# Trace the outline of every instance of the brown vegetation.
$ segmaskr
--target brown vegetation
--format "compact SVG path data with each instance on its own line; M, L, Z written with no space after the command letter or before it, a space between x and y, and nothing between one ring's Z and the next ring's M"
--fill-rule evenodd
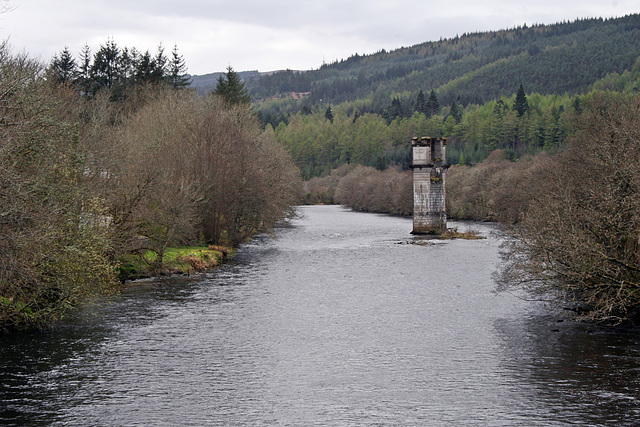
M509 224L518 222L521 218L530 201L546 186L549 169L554 163L552 157L545 153L530 157L525 157L515 162L507 160L502 150L496 150L482 163L473 167L456 165L448 169L447 176L447 213L450 218L486 221L493 221Z
M25 55L13 56L4 44L0 49L0 328L18 325L43 325L62 316L68 309L97 294L112 291L116 283L119 260L125 255L154 253L152 270L164 271L163 258L168 246L191 244L237 245L253 234L269 229L278 221L293 216L293 205L297 204L301 185L299 174L290 157L271 132L263 132L249 106L231 106L213 96L202 98L187 90L176 90L160 85L135 87L125 99L114 97L107 88L89 96L46 77L45 67ZM208 260L184 259L199 264Z
M335 190L335 202L348 206L357 211L370 212L381 212L399 215L410 215L413 210L412 176L410 171L402 171L397 168L389 168L384 171L379 171L371 167L357 166L341 179Z
M0 49L0 327L21 323L40 324L59 318L64 311L92 295L112 290L116 278L110 251L111 247L107 228L104 220L106 211L101 199L92 193L83 181L83 161L77 124L78 108L76 94L63 87L56 86L45 80L42 66L24 55L12 56L4 44Z
M506 262L499 276L500 289L523 289L532 294L551 298L556 301L573 301L589 318L620 321L638 314L640 306L640 122L640 98L636 95L599 94L589 102L577 123L578 132L572 137L569 148L551 163L539 181L547 183L545 191L539 191L531 201L524 217L511 231L513 237L504 254Z

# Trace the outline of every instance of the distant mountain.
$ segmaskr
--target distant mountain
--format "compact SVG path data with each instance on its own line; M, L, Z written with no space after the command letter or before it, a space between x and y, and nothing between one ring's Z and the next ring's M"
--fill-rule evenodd
M521 83L528 93L535 92L542 94L575 94L587 92L593 83L610 73L628 71L640 55L640 15L634 14L620 18L604 19L583 19L551 25L524 26L505 30L466 34L454 38L420 44L387 52L383 50L371 55L354 55L346 59L322 66L319 70L301 71L288 70L265 74L250 72L243 76L255 101L290 100L288 107L278 106L278 114L299 110L305 106L309 107L357 101L360 109L381 114L395 96L405 103L410 103L421 89L426 93L434 89L442 105L456 100L462 105L481 104L500 97L513 95ZM194 76L196 88L211 87L214 77ZM269 110L269 102L261 102L258 109ZM293 100L292 94L306 94Z

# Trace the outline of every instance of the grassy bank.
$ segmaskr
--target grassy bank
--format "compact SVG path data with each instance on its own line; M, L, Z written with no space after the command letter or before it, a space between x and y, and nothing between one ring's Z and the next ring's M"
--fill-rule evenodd
M163 254L162 259L159 261L159 254L150 250L142 251L136 254L130 254L120 258L120 279L123 281L155 276L173 274L189 274L217 267L225 260L233 256L235 252L233 248L222 246L188 246L190 247L167 248Z

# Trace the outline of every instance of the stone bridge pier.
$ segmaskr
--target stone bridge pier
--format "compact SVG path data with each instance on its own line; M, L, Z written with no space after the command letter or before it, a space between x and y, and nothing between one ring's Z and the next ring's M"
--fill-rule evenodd
M449 166L446 162L446 138L413 137L412 142L412 150L413 158L412 162L413 178L414 209L413 218L413 229L412 234L423 235L439 235L447 229L447 221L445 207L445 179L446 171Z

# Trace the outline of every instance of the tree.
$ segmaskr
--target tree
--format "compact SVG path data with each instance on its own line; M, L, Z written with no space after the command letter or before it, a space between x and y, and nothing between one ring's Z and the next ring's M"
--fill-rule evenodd
M164 47L161 42L158 46L156 55L153 62L154 68L151 75L151 79L152 83L156 84L161 82L164 78L166 73L166 69L168 60L164 54Z
M80 67L78 77L78 86L82 94L86 95L90 95L92 92L92 85L93 85L91 77L91 51L89 45L85 44L82 49L80 59Z
M517 113L520 118L528 111L529 107L528 101L523 87L522 82L516 95L516 98L514 103L513 108Z
M251 98L245 86L245 84L231 66L229 66L226 73L220 76L218 79L216 87L213 92L215 94L221 97L230 105L249 105L251 101Z
M65 47L58 57L58 55L54 55L50 67L50 69L55 79L62 84L72 84L77 80L80 74L76 62L67 47Z
M449 114L451 116L455 119L456 123L460 123L462 120L462 113L459 108L457 103L455 99L452 103Z
M60 318L73 307L97 294L107 292L115 285L114 265L110 253L109 231L107 227L103 200L88 190L84 183L84 162L78 110L71 90L46 77L40 64L23 55L13 56L4 44L0 48L0 116L3 124L0 128L0 329L19 326L42 326Z
M397 96L392 99L391 105L384 111L383 116L387 121L387 124L391 122L395 119L403 116L403 107L401 101Z
M640 126L636 118L640 115L640 95L596 94L593 99L584 105L582 114L577 118L577 131L571 139L568 149L559 155L556 162L549 162L539 182L539 190L522 220L511 232L514 238L504 251L505 264L497 278L500 290L517 289L560 303L572 302L587 316L594 319L619 321L637 315L640 308L640 164Z
M154 58L152 58L148 50L145 53L139 56L135 69L135 79L137 83L152 83L155 79L154 74L156 73L157 65Z
M325 118L328 120L333 124L334 118L331 106L328 106L325 112Z
M432 89L426 104L427 117L430 117L436 114L440 111L440 106L435 91Z
M174 45L171 58L168 65L167 80L171 87L178 89L190 86L191 80L187 73L187 67L184 58L179 54L177 45Z
M421 89L417 96L416 100L415 111L426 115L428 112L426 100L424 93Z
M96 52L91 69L91 76L96 85L97 89L104 88L113 88L116 84L120 75L119 68L120 50L116 43L111 39L99 47L101 48Z

